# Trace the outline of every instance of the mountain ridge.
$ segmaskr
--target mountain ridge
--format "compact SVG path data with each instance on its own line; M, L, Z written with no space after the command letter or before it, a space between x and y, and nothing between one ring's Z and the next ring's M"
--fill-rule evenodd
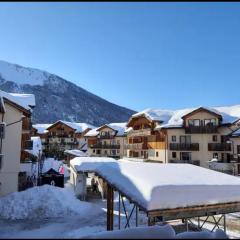
M128 121L129 117L136 112L134 111L110 102L59 76L36 68L30 68L0 60L0 89L7 92L22 93L31 93L35 95L36 99L36 106L33 112L33 123L46 123L53 122L60 119L68 121L85 122L96 126L113 122L123 122Z

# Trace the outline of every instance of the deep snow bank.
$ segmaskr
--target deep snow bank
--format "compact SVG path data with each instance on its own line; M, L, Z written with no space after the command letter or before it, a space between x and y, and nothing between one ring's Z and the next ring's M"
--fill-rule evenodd
M42 186L34 187L24 191L12 193L0 199L0 218L16 220L14 219L39 219L48 218L63 217L67 216L80 214L84 215L91 207L90 203L83 202L79 200L74 196L73 192L68 189L65 189L48 185L44 185Z

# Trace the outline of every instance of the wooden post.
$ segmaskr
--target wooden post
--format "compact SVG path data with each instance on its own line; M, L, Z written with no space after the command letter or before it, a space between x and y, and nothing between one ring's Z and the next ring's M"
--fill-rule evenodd
M108 183L107 188L107 231L112 231L113 229L113 214L114 194L113 189Z

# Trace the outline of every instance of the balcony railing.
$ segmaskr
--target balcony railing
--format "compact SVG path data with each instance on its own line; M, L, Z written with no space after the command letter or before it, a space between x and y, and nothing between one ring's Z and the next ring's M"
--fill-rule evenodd
M215 126L189 126L185 128L185 133L191 133L189 134L200 133L217 133L217 128L219 127Z
M231 143L208 143L208 151L231 151Z
M116 144L92 144L88 146L91 148L102 149L120 149L120 145Z
M103 139L112 139L116 136L114 135L107 134L105 135L98 135L98 138Z
M200 161L198 160L171 160L168 162L173 163L180 163L185 164L183 163L187 164L185 163L190 164L191 164L195 165L200 166Z
M179 150L195 151L199 151L199 144L197 143L170 143L169 146L170 150L181 151Z
M149 128L145 128L147 129L142 129L134 130L130 131L128 135L131 136L142 136L151 135L151 129Z

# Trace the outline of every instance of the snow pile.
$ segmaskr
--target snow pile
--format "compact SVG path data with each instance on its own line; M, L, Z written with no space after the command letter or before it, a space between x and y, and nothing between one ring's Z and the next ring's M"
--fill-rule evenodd
M87 236L87 238L102 239L184 239L188 238L195 239L226 239L227 237L223 230L219 229L218 228L215 232L211 232L207 230L202 231L198 232L185 232L177 234L176 235L175 231L171 225L167 224L163 226L135 227L121 230L109 231L104 231Z
M48 130L45 130L53 124L34 124L33 127L34 128L36 129L38 134L43 134L48 132Z
M21 192L15 192L8 195L4 197L0 198L0 218L16 220L17 219L40 219L49 218L66 217L70 215L73 216L78 214L83 215L87 213L90 209L91 205L90 203L83 202L77 199L72 192L66 189L61 188L48 185L42 185L44 186L34 187L29 189Z
M87 132L84 136L87 137L97 136L99 132L97 130L100 128L95 128Z

